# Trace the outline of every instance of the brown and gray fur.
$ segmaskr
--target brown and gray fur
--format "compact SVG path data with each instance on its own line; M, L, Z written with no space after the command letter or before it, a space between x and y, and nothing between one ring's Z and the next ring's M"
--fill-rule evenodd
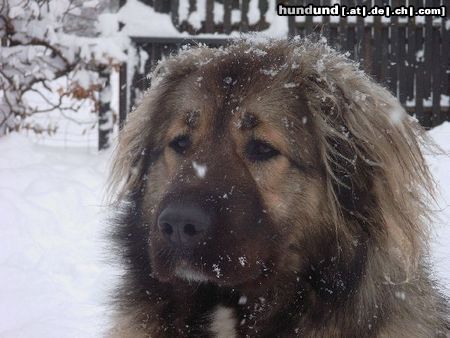
M118 337L444 337L449 335L448 307L431 276L428 255L429 198L433 193L433 183L420 149L429 143L422 129L406 114L397 100L344 56L322 43L296 39L290 40L253 41L243 38L222 49L198 47L184 51L161 62L153 73L153 84L138 107L132 112L122 133L113 165L111 182L120 210L116 218L114 236L126 270L123 283L116 295L117 316L109 336ZM215 213L214 223L203 242L189 252L175 250L163 240L156 223L161 209L175 200L180 203L196 203ZM248 143L261 139L278 152L263 162L248 157ZM183 154L178 153L169 146L180 135L188 135L191 144ZM199 176L194 167L201 164L207 172Z

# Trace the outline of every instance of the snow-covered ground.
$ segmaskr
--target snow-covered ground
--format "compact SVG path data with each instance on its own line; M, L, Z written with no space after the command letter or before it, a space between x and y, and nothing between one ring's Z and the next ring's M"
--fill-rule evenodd
M444 154L431 156L431 155L426 156L428 163L436 181L439 191L437 199L436 214L436 218L433 229L432 256L437 277L447 289L447 293L450 297L450 122L447 122L442 125L433 129L429 132L437 144L445 151L447 155Z
M12 134L0 139L0 337L43 337L47 338L82 337L100 337L107 324L109 311L106 304L107 292L117 279L119 271L108 263L107 256L105 212L101 199L111 152L100 153L79 148L53 147L47 144L36 144L24 135ZM441 219L436 221L432 251L437 279L450 283L450 156L426 156L441 190L437 215ZM450 153L450 122L432 130L431 135L444 150Z
M106 293L116 273L112 267L106 263L105 226L103 222L102 192L110 153L98 153L77 148L51 147L47 145L37 145L23 135L13 134L0 139L0 337L99 337L107 319Z

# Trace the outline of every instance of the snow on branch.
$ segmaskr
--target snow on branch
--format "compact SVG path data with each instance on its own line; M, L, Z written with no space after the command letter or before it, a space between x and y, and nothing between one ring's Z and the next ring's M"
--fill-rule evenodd
M109 0L9 0L0 2L0 135L10 130L25 128L31 129L37 132L50 131L36 124L30 124L26 119L34 114L58 110L62 112L70 110L76 111L82 101L93 100L95 108L99 106L97 93L102 90L106 80L99 77L99 73L117 66L126 58L125 51L129 42L119 35L110 34L106 36L98 29L97 20L99 14L108 10ZM46 104L36 106L29 98L31 92ZM65 78L65 87L57 88L55 96L54 80ZM110 32L118 32L118 23L112 22Z

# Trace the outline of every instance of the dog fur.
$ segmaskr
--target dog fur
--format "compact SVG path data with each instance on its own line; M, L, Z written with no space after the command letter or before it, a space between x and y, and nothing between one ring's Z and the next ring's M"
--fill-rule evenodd
M140 104L130 115L122 133L112 168L110 193L118 209L114 222L114 239L126 270L122 285L115 295L116 318L109 336L118 337L445 337L449 335L447 303L432 278L427 248L430 199L433 195L433 183L420 149L430 144L423 131L390 93L359 69L357 65L323 43L299 39L258 41L244 37L223 48L214 49L201 46L185 50L160 62L152 75L152 85ZM167 204L172 202L195 203L216 213L213 225L204 241L189 252L173 249L161 235L157 225L158 216ZM189 146L177 153L172 145L182 134Z

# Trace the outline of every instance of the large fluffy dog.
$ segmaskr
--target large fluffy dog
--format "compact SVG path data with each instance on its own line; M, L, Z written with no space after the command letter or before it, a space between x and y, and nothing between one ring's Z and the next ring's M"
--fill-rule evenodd
M427 142L417 123L407 116L395 98L358 69L356 65L324 44L298 40L261 42L242 39L223 49L193 48L163 61L153 73L152 86L137 109L131 114L121 137L112 173L112 186L116 191L121 212L117 215L115 236L126 268L124 283L117 293L117 318L111 335L121 337L414 337L444 337L449 334L446 304L430 277L426 242L428 213L426 196L432 193L432 183L420 149L421 143Z

